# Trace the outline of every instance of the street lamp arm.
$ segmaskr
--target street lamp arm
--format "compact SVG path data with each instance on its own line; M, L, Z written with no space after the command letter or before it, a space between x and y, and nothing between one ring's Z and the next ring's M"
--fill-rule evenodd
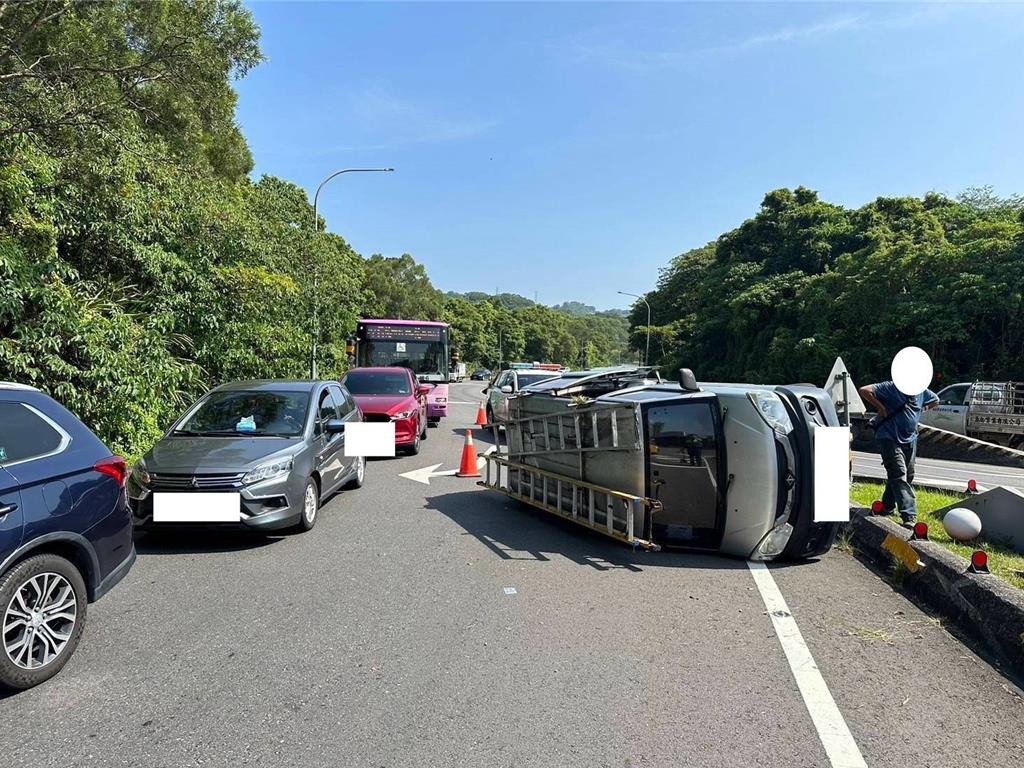
M319 311L318 274L314 266L312 280L313 286L312 339L310 354L310 378L317 379L317 338L319 334ZM314 232L319 233L319 220L318 205L319 195L328 182L340 175L353 172L393 172L394 168L349 168L336 171L325 178L318 187L314 195Z
M318 199L320 194L323 189L330 181L339 176L346 173L357 172L393 172L394 168L350 168L337 171L329 175L321 182L316 191L314 197L314 229L319 232L318 207Z

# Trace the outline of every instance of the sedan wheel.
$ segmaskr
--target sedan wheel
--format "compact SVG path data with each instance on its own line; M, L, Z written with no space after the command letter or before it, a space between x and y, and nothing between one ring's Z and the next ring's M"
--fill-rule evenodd
M307 481L303 496L303 500L302 513L298 524L297 529L301 531L307 531L312 529L316 522L319 505L319 490L316 481L311 477Z
M418 429L413 443L409 446L407 450L410 455L415 455L419 454L421 446L421 433Z
M362 455L356 458L355 471L353 478L348 483L346 487L350 489L360 488L363 484L365 476L366 459Z
M58 672L74 652L84 627L86 610L86 594L84 581L75 566L64 558L48 554L31 558L19 564L6 575L0 585L0 605L4 605L2 636L4 653L0 660L0 683L11 688L24 689L42 682Z

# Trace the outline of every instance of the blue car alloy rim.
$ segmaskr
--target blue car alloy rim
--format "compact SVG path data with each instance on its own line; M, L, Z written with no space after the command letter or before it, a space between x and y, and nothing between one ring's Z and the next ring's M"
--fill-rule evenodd
M49 572L36 575L24 582L17 590L6 608L3 619L3 641L6 654L13 663L22 669L33 670L45 667L59 657L72 638L78 615L78 603L73 587L66 578L56 573Z

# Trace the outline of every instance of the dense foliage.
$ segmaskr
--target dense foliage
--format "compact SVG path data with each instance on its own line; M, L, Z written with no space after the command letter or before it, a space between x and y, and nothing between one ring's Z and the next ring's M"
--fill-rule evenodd
M251 155L234 121L235 95L230 82L259 61L258 32L249 13L237 1L158 2L31 2L0 4L0 377L34 384L57 396L119 450L134 456L146 448L186 402L213 382L246 377L304 376L308 370L312 333L312 273L320 274L320 365L327 371L345 364L344 344L365 297L364 262L336 235L314 234L312 209L303 190L276 178L250 182Z
M235 122L236 95L231 83L261 61L258 28L239 0L113 0L101 3L32 0L0 4L0 378L34 384L66 403L117 450L133 456L145 450L188 402L214 383L243 378L308 376L313 335L317 336L320 375L339 374L346 366L345 345L360 315L449 320L463 360L496 366L500 333L503 357L577 363L584 351L591 362L613 361L628 354L626 321L564 316L520 297L446 297L432 286L425 270L409 256L360 258L341 238L314 228L313 211L305 191L275 177L251 181L252 156Z
M955 200L934 193L918 198L880 198L854 211L825 202L809 189L769 192L755 216L708 245L680 255L662 270L656 289L646 295L652 308L651 356L665 368L692 367L703 379L823 383L837 355L842 355L856 382L887 378L892 355L905 345L922 346L934 360L937 385L979 377L1024 379L1024 201L997 199L986 189L968 191ZM646 331L646 309L640 303L631 313L633 347L642 348Z

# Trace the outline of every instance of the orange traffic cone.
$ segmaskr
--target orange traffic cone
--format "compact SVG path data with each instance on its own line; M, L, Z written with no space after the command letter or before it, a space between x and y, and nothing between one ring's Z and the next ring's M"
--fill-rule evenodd
M477 466L477 455L475 451L471 430L466 430L466 440L463 449L461 460L460 468L456 474L457 477L482 477Z
M487 418L484 404L485 403L481 402L477 415L475 423L476 426L485 426L487 423Z

